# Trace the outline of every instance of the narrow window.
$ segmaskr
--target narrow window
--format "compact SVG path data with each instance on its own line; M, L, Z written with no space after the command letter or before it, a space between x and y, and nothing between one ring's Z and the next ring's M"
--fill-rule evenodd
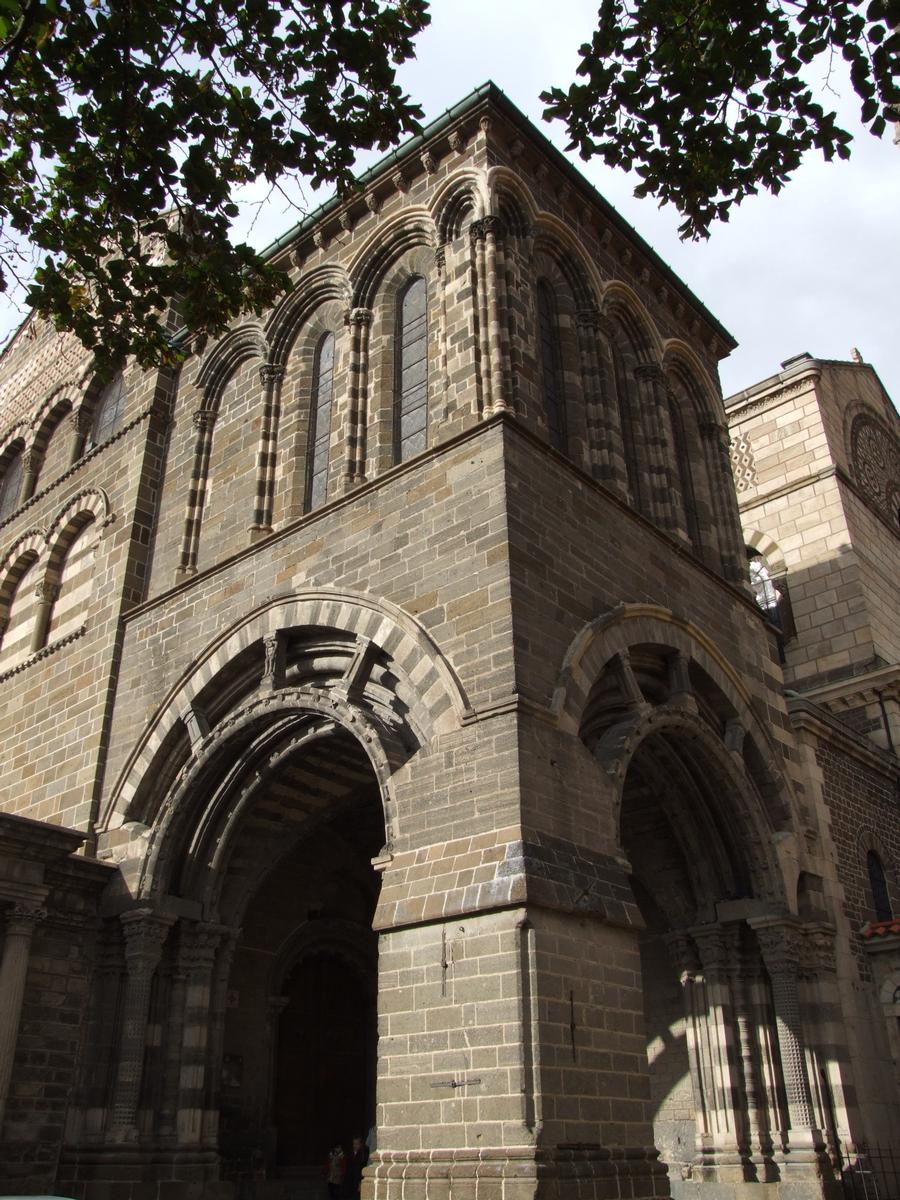
M700 549L700 536L691 466L686 434L679 403L670 396L669 401L669 411L674 442L675 462L682 495L682 503L688 537L695 551Z
M400 299L398 319L395 407L395 462L402 462L425 450L427 445L427 289L425 279L417 276L408 285Z
M0 480L0 520L6 519L18 507L24 470L22 452L18 450L7 462L6 467Z
M96 446L106 441L118 430L123 412L126 393L123 376L120 372L103 388L97 402L90 437L90 446Z
M327 494L334 368L335 336L330 332L323 335L318 344L316 352L310 414L307 469L307 490L306 511L311 511L325 502Z
M867 855L867 866L876 920L884 921L892 919L892 909L885 872L878 854L871 849Z
M566 449L566 432L564 394L562 374L562 360L557 309L553 292L545 282L540 281L537 288L537 298L544 408L550 444L563 453Z

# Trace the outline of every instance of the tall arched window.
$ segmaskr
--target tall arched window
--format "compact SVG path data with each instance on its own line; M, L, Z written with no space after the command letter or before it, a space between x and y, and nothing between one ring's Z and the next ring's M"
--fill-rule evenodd
M399 300L396 360L395 412L395 462L402 462L425 450L427 446L427 287L424 277L414 277L408 285Z
M123 376L120 371L103 389L97 401L90 436L90 446L96 446L107 440L118 430L124 408L126 393Z
M8 458L6 462L0 469L1 473L0 478L0 521L6 519L18 507L24 471L22 451L18 450Z
M565 403L558 315L556 301L550 286L541 280L537 286L537 301L544 409L550 444L565 453L566 441Z
M309 427L307 473L306 511L311 511L325 502L327 496L335 349L335 337L330 332L323 335L319 341L315 358Z
M699 551L701 543L691 462L688 450L688 442L682 415L678 400L669 393L668 405L674 445L674 455L688 537L694 549Z
M892 916L892 908L888 886L884 868L878 855L873 849L867 853L867 866L876 920L881 921L890 920Z

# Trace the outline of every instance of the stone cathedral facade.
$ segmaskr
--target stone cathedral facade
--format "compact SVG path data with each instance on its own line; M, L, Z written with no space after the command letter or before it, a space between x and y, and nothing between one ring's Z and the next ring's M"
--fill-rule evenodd
M295 285L276 309L190 351L181 370L96 377L83 351L31 319L0 363L0 1191L54 1192L87 1200L174 1200L230 1196L314 1197L329 1146L370 1132L376 1146L362 1185L365 1200L812 1197L835 1194L872 1147L897 1140L900 996L898 686L898 420L870 367L802 359L724 405L716 369L734 341L661 260L493 86L486 84L365 175L353 197L326 204L269 251Z

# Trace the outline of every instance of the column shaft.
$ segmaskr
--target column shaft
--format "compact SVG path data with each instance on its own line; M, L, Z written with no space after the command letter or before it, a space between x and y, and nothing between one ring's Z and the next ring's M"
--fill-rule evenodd
M46 917L46 912L36 904L18 903L7 916L2 959L0 963L0 1130L3 1123L17 1044L32 939L37 924Z

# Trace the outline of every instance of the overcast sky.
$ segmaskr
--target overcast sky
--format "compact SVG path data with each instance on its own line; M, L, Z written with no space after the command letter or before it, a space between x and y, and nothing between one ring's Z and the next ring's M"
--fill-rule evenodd
M812 155L778 198L767 194L746 200L727 225L717 225L706 243L681 243L677 236L678 214L671 209L660 210L652 199L634 200L632 177L596 162L574 164L689 286L738 341L740 347L720 365L725 396L778 371L781 360L805 351L824 358L848 359L854 346L876 369L896 404L900 405L900 149L889 136L877 141L858 125L853 90L845 83L838 106L855 137L851 162L828 164ZM432 24L417 41L418 58L401 69L401 81L431 120L489 78L562 150L565 144L563 125L543 123L538 95L543 88L573 79L580 45L594 28L597 0L432 0ZM262 248L292 226L301 215L278 195L260 209L247 203L235 232ZM303 198L308 206L326 196Z

